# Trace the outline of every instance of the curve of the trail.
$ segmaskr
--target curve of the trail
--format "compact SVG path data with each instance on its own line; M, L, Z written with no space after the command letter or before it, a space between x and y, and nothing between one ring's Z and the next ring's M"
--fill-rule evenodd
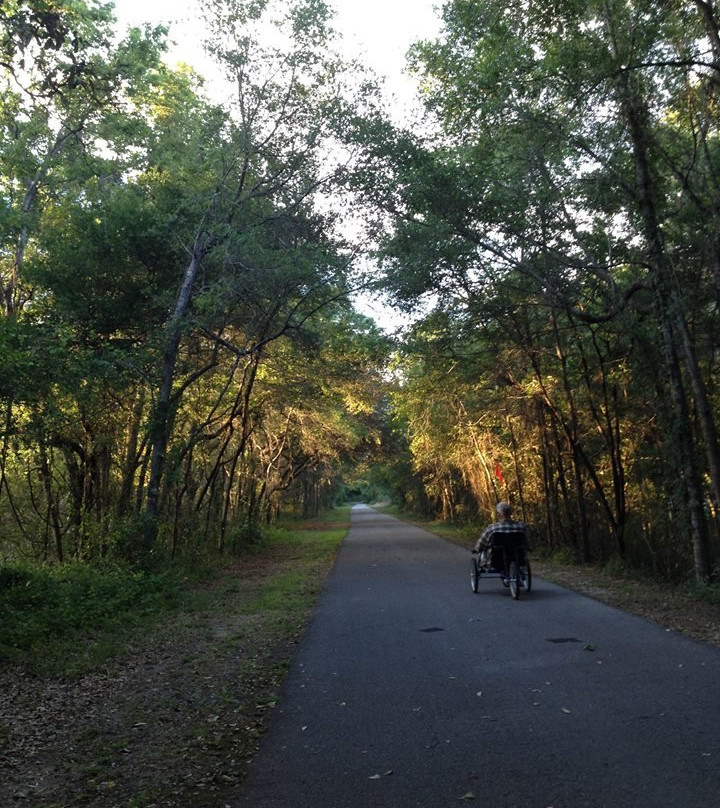
M295 656L261 748L234 806L246 808L448 808L464 804L500 808L706 808L720 805L720 652L545 581L534 580L532 594L514 602L499 580L483 580L478 595L470 589L469 552L416 527L363 506L354 507L351 528L312 621Z

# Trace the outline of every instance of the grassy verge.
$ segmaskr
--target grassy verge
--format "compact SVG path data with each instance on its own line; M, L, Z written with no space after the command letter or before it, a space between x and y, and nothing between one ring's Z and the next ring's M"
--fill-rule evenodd
M153 575L139 573L120 568L95 568L77 564L56 567L4 566L0 570L0 662L21 664L36 674L72 673L75 668L90 667L121 651L128 632L155 623L161 616L182 608L183 577L175 570Z
M0 804L12 804L19 808L125 808L214 808L231 800L262 735L293 654L349 526L349 507L329 512L312 523L295 522L274 530L265 543L244 556L226 561L209 575L171 587L172 597L161 597L162 607L143 605L90 631L78 625L63 639L36 632L37 653L58 643L53 654L59 662L27 673L32 654L0 669L0 731ZM104 657L88 655L84 648L94 643L108 646ZM61 648L71 656L60 666Z

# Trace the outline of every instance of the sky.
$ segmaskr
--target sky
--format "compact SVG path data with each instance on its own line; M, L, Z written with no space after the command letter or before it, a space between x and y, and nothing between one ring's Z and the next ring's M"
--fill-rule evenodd
M434 38L440 30L439 11L434 7L441 4L441 0L328 0L329 5L336 10L335 27L341 32L347 56L359 56L378 73L386 77L388 91L402 103L408 103L414 89L412 79L404 73L405 55L410 45L420 39ZM197 27L197 0L115 0L116 13L121 26L149 23L170 23L170 38L179 43L172 57L189 63L201 72L201 47Z
M404 110L412 106L416 88L413 80L405 71L405 56L410 45L417 40L436 38L440 28L440 14L436 6L442 5L442 0L328 0L329 5L336 10L334 25L342 37L344 54L349 57L358 57L378 74L384 76L387 96L393 99L396 113L401 118ZM170 25L169 38L178 44L170 53L170 61L184 61L203 74L202 37L198 30L198 0L115 0L116 15L121 28L146 23ZM380 327L390 332L407 324L409 320L390 308L381 300L360 296L354 300L356 309L375 320Z

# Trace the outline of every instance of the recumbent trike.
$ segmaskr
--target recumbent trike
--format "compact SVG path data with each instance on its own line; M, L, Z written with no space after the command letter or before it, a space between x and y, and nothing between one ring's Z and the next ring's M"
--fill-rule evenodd
M504 587L509 588L513 599L518 599L522 590L529 594L532 586L532 577L525 531L521 529L516 531L500 532L493 534L491 548L477 555L474 550L471 562L471 590L477 594L481 578L501 578Z

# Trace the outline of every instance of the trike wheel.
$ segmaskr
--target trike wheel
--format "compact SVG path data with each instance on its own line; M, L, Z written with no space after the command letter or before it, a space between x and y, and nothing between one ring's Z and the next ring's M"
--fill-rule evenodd
M528 562L527 560L520 568L521 579L522 585L525 590L528 594L531 592L532 582L532 574L529 560Z
M471 587L473 592L477 593L479 584L479 577L480 575L477 562L475 558L471 558Z
M521 584L521 580L519 567L516 561L511 561L509 568L509 581L510 593L513 599L518 599Z

